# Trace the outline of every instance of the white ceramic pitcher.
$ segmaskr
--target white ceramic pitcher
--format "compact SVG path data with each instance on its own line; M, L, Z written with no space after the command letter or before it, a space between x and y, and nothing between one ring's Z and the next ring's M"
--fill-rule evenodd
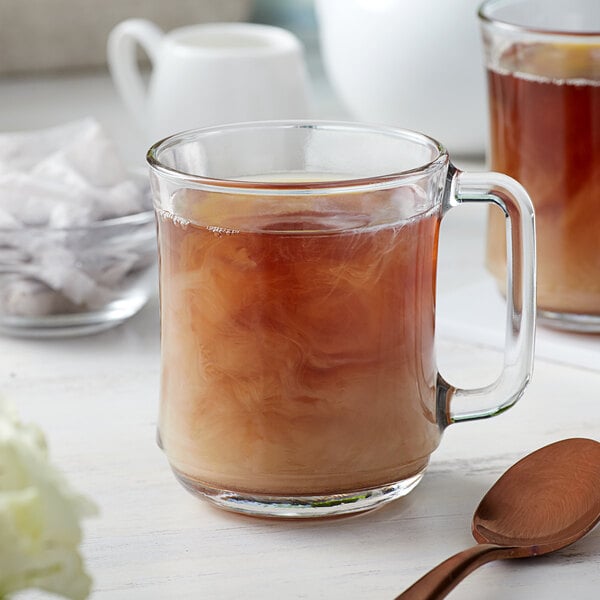
M308 117L307 75L301 43L292 33L281 28L249 23L217 23L193 25L176 29L166 34L153 23L142 19L130 19L118 24L108 36L108 62L114 82L125 104L150 142L182 130L204 126L251 120L301 118ZM137 44L148 54L152 69L147 87L137 62Z

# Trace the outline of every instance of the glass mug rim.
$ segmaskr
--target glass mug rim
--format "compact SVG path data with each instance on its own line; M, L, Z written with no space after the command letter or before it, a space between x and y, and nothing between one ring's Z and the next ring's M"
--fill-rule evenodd
M548 27L530 26L517 22L517 20L511 20L500 18L494 15L496 10L513 5L527 5L531 0L485 0L480 6L478 10L478 17L484 25L491 26L516 34L531 34L538 35L542 37L551 36L559 36L580 42L587 39L600 41L600 29L595 29L576 31L564 28L556 27Z
M146 159L153 173L174 183L184 184L192 189L238 194L286 195L309 194L314 191L320 194L352 192L365 192L391 188L406 184L431 175L448 164L450 159L445 146L430 136L409 129L334 120L292 119L294 120L281 120L252 121L192 129L173 134L153 144L147 152ZM270 129L274 130L293 129L326 130L342 133L366 133L386 137L394 137L431 150L433 157L428 161L409 169L371 176L339 178L333 180L271 181L215 178L179 170L165 164L161 158L163 152L184 143L225 133Z

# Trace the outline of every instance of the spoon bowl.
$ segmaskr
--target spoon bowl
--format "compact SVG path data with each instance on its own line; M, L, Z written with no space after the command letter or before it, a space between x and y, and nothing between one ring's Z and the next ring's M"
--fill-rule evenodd
M557 442L532 453L511 467L494 485L484 497L475 512L472 524L472 533L477 542L531 548L535 554L544 554L569 545L590 531L600 521L600 443L587 439L577 438Z
M544 447L523 458L504 473L484 497L475 512L472 523L472 533L478 545L457 554L440 564L395 599L397 600L431 600L443 598L467 575L481 565L495 559L520 558L546 554L570 545L592 530L600 520L600 443L590 439L574 438L557 442Z

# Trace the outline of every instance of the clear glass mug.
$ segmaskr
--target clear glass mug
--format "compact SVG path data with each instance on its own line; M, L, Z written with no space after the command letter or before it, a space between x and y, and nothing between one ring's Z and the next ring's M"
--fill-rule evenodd
M483 4L479 13L483 36L489 91L491 168L516 178L528 189L535 207L538 251L537 276L537 308L541 322L560 328L590 332L600 332L600 2L596 0L574 0L550 3L543 0L491 0ZM499 212L490 211L487 259L487 265L503 290L505 279L505 247L503 218Z
M531 374L534 327L534 229L532 207L524 188L508 177L494 173L463 173L452 166L445 148L431 138L409 131L331 122L272 122L223 126L180 133L155 144L148 153L158 223L162 361L159 440L178 479L186 488L226 509L250 514L286 517L314 517L365 511L404 495L419 482L446 425L496 415L512 405L522 394ZM463 202L491 202L504 209L511 257L504 370L497 380L484 388L464 390L448 384L437 372L434 354L436 275L439 224L446 211Z

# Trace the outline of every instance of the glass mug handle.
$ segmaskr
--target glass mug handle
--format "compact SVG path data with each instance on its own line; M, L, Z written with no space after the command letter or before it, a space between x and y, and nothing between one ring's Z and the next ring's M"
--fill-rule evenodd
M489 203L498 206L506 216L507 256L506 332L503 369L497 380L481 388L463 389L454 387L438 375L437 398L438 415L442 427L458 422L495 416L509 408L520 398L531 376L533 364L535 325L535 227L533 206L525 189L516 181L508 176L493 172L479 173L462 172L451 166L449 171L445 202L445 211L464 203Z

